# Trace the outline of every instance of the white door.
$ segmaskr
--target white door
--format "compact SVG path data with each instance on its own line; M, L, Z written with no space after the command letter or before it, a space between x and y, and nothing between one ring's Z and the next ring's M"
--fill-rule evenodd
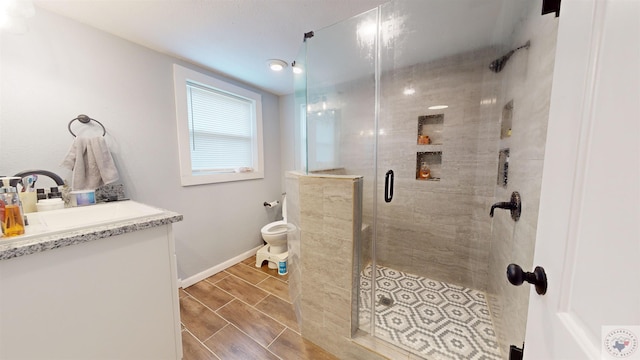
M524 354L526 359L606 359L610 357L603 346L602 333L603 326L616 326L631 330L636 339L624 333L630 341L614 350L619 352L615 358L640 359L640 278L640 0L563 0L561 12L545 159L534 264L545 268L549 287L546 295L540 296L531 290ZM635 344L635 354L630 353Z

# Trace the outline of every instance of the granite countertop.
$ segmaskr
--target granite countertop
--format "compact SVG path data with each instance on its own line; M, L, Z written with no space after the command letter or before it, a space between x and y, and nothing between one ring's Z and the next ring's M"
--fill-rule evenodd
M182 221L183 215L170 211L156 208L162 212L133 219L123 219L114 221L107 224L85 227L78 229L71 229L52 232L44 232L40 234L32 236L25 236L22 240L20 237L6 238L0 237L0 261L50 250L83 243L104 238L125 234Z

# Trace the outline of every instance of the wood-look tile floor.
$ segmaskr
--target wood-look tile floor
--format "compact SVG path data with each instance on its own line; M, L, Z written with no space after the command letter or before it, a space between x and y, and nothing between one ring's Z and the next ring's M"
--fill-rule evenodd
M255 267L255 255L229 268L180 291L180 311L182 326L183 360L236 359L241 360L262 359L307 359L320 360L337 358L310 342L301 337L288 291L288 277L278 275L277 270L269 269L265 261L260 269Z

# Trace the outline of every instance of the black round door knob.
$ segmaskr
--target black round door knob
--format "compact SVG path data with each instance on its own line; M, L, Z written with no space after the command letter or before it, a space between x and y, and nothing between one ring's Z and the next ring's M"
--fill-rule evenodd
M510 283L516 286L522 285L525 281L535 286L536 292L540 295L546 294L547 286L547 279L546 274L543 268L539 266L535 268L533 272L527 272L523 271L519 265L515 264L509 264L507 267L507 277Z

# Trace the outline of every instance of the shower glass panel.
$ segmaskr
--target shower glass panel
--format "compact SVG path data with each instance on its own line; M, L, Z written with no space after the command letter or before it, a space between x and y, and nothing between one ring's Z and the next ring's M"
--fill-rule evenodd
M526 268L532 261L540 183L557 23L552 16L540 17L540 0L439 0L409 1L397 0L319 31L305 43L306 119L304 134L308 174L363 175L362 228L356 239L357 301L351 320L353 336L374 336L374 340L392 344L402 353L429 359L507 359L509 345L523 345L528 291L508 286L504 273L508 262L522 262ZM494 202L508 201L510 192L520 190L525 208L518 224L502 211L490 219L489 210ZM389 170L393 170L393 198L388 202L388 178ZM530 60L531 51L537 51L535 62Z
M307 153L308 146L307 141L307 79L306 50L307 48L304 44L300 49L293 64L295 71L293 72L294 82L294 130L293 128L294 150L293 158L294 164L294 170L302 172L307 172L307 162L308 164Z
M378 194L383 192L382 174L390 168L395 174L394 198L389 204L378 198L375 226L376 290L373 301L376 336L427 359L501 358L485 293L487 286L487 267L491 236L491 221L486 210L494 200L499 131L497 119L481 105L483 98L496 98L500 83L487 67L496 56L494 33L501 11L501 1L431 1L395 1L380 6L380 86L377 154Z
M363 187L363 200L367 205L363 207L362 230L356 238L355 268L359 270L356 279L364 270L364 266L371 264L374 226L373 219L375 199L378 195L375 191L376 173L375 159L376 127L376 73L378 9L373 9L357 16L326 28L314 31L314 36L306 41L303 47L306 54L306 125L306 132L303 136L308 148L306 169L308 174L362 175L364 180ZM352 332L361 327L359 323L358 301L355 302L351 316ZM356 288L353 295L356 299L362 295Z
M315 36L307 41L307 115L308 173L359 174L367 176L373 176L374 165L373 160L375 113L374 92L376 22L377 11L375 9L361 15L314 32Z

